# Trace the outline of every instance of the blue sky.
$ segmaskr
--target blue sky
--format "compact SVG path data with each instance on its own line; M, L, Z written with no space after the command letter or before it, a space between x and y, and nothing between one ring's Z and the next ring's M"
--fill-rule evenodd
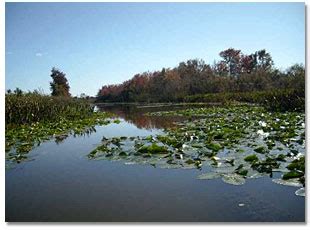
M84 93L94 96L102 85L120 83L131 78L136 73L159 70L163 67L176 67L179 62L194 58L200 58L211 64L215 60L219 60L219 52L231 47L241 49L243 53L249 54L257 50L264 49L271 53L276 67L283 69L295 63L305 63L305 12L304 3L162 3L6 3L5 63L6 71L5 81L7 89L14 89L18 87L25 90L43 89L45 93L49 93L50 71L54 66L66 73L71 88L70 92L74 95Z

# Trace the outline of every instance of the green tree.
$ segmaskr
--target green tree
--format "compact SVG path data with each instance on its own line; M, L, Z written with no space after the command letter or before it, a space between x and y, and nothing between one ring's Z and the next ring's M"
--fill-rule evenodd
M23 94L23 91L17 87L14 91L15 94L19 96Z
M54 67L51 71L52 72L50 76L51 76L53 80L54 81L50 82L50 88L52 92L51 95L54 96L60 96L69 97L71 96L69 92L70 87L68 82L65 76L65 73L62 72Z

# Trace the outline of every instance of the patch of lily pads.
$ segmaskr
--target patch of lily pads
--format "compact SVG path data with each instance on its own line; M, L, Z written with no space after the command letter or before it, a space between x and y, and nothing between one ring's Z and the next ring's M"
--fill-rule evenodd
M94 112L90 117L81 119L76 119L70 120L62 118L55 122L37 122L30 125L21 125L17 126L13 125L7 125L5 132L5 145L6 159L7 163L20 163L28 160L28 154L34 147L39 146L43 142L49 140L54 139L57 144L62 142L70 135L78 136L83 135L89 135L94 132L96 132L95 125L106 125L112 122L119 123L120 121L116 119L110 119L111 115L106 113L100 112Z
M305 187L305 135L304 114L295 112L270 112L261 107L246 106L197 108L175 111L155 112L147 115L154 116L168 116L172 115L187 116L188 120L176 123L175 127L164 130L166 134L143 137L125 137L103 138L102 143L87 155L89 159L102 159L123 161L127 164L148 164L154 167L167 168L198 169L205 169L210 172L199 175L197 179L210 179L221 178L223 182L234 185L243 185L247 179L251 179L266 176L273 178L275 173L281 174L280 180L272 180L276 183L289 186L292 179L297 186Z

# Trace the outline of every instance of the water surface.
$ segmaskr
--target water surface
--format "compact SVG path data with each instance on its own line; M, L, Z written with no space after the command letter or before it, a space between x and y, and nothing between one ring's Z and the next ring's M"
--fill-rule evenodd
M155 168L150 165L126 164L121 161L93 160L88 159L87 154L99 145L103 136L107 137L132 136L146 136L164 133L164 128L171 127L176 119L182 120L184 118L168 117L145 117L142 113L163 110L178 109L170 107L107 106L101 105L100 109L115 113L121 120L120 124L111 124L101 127L97 126L95 132L85 136L70 136L57 144L53 139L32 150L29 154L30 161L24 162L6 170L6 221L94 221L98 222L111 221L192 221L208 222L213 221L221 222L230 221L234 222L241 221L249 222L256 221L305 221L305 199L295 195L296 187L284 186L273 183L269 177L247 180L245 184L241 186L226 184L220 179L208 180L199 180L195 179L205 170L191 169L169 169Z

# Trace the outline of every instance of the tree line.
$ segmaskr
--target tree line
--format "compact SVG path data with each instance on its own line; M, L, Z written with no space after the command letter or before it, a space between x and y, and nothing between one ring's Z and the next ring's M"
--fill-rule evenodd
M97 92L97 102L183 102L184 98L192 95L229 92L242 92L263 91L277 89L299 89L304 90L305 86L305 69L303 65L297 64L293 65L285 71L281 71L274 67L273 61L270 53L263 49L250 54L244 54L239 50L230 48L219 53L221 60L211 65L206 63L200 59L193 59L180 63L176 68L164 68L159 71L139 73L135 75L130 79L120 84L110 85L105 85Z

